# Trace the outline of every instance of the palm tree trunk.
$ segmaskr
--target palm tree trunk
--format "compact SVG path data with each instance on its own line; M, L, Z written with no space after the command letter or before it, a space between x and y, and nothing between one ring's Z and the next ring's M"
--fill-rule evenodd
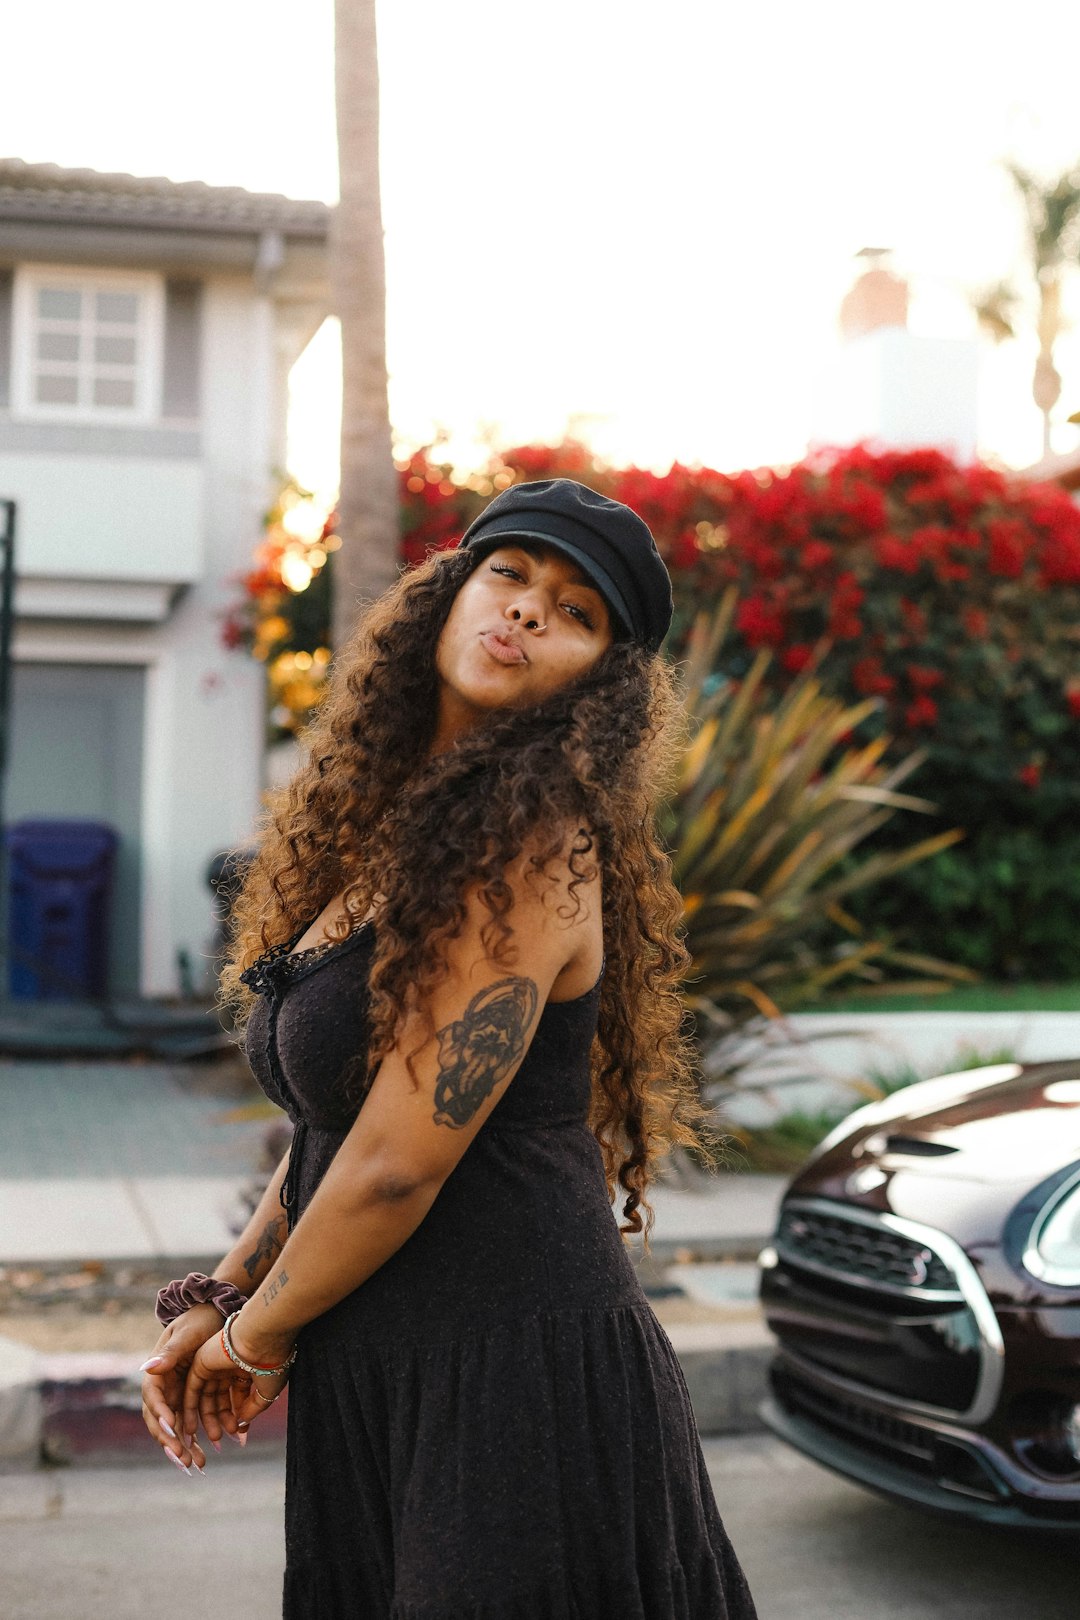
M333 216L330 240L330 273L333 302L341 324L343 382L339 532L343 543L334 555L334 647L339 646L351 631L361 604L381 594L397 577L399 541L397 489L391 449L385 343L385 265L379 177L379 91L374 0L335 0L335 82L340 198Z
M1039 288L1040 300L1038 322L1039 351L1033 379L1033 397L1043 417L1043 456L1049 455L1051 448L1051 413L1061 394L1061 379L1054 363L1055 346L1063 328L1060 274L1045 268L1039 275Z

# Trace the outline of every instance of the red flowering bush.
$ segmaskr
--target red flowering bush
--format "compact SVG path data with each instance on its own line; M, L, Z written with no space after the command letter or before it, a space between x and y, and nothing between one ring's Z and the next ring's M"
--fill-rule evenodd
M965 842L904 874L852 908L923 950L934 950L995 976L1080 977L1080 510L1059 486L1029 484L985 466L962 467L936 450L874 452L862 446L815 456L787 470L721 475L675 467L661 480L628 469L607 486L649 520L676 574L676 590L684 610L733 581L742 593L737 625L748 657L760 645L778 649L778 670L793 674L807 665L821 641L830 644L820 672L828 689L848 698L875 695L881 702L876 729L924 743L929 754L917 786L940 806L945 823L966 826ZM880 837L887 844L907 834L900 816ZM739 674L739 653L727 673Z

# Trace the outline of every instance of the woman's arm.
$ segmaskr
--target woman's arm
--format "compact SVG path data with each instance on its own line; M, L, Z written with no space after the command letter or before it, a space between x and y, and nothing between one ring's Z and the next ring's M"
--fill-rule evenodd
M143 1365L142 1393L144 1422L152 1436L182 1465L192 1461L201 1468L205 1459L197 1444L186 1449L176 1429L187 1373L200 1346L221 1327L221 1314L210 1304L189 1309L163 1329L147 1363ZM262 1281L285 1240L286 1220L279 1201L280 1188L290 1160L288 1152L278 1165L252 1217L234 1247L214 1270L213 1277L232 1283L247 1295ZM215 1447L220 1434L213 1435Z
M447 945L448 976L434 991L429 1008L435 1033L414 1057L418 1086L414 1089L405 1061L425 1029L417 1013L405 1024L394 1050L385 1056L362 1108L305 1211L263 1281L233 1323L232 1337L239 1355L261 1366L283 1362L300 1328L360 1285L408 1239L426 1216L443 1185L498 1102L527 1051L551 986L564 967L591 944L598 921L599 881L578 885L579 910L567 901L568 868L541 893L517 872L506 874L514 895L511 913L513 961L511 970L489 957L480 934L490 914L474 895L467 899L467 917L459 936ZM190 1378L185 1403L185 1423L194 1424L199 1377Z
M216 1267L212 1275L216 1279L231 1282L243 1293L250 1295L266 1275L284 1244L287 1230L286 1215L280 1204L280 1190L288 1168L291 1153L287 1152L278 1165L249 1221L234 1246Z

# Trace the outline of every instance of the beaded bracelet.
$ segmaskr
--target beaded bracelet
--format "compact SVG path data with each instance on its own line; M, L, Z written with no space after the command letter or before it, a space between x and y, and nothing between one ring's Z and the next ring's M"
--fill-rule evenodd
M229 1326L240 1311L233 1311L227 1318L222 1328L220 1337L223 1349L232 1362L252 1376L263 1376L280 1375L289 1369L296 1359L297 1349L295 1345L284 1363L275 1367L266 1367L250 1364L239 1356L232 1345Z

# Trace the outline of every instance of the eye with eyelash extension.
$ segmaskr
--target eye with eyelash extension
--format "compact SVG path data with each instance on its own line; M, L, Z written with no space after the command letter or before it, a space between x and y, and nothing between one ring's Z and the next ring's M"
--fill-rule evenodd
M580 605L571 603L566 605L572 614L587 628L591 630L595 628L594 622L590 615ZM520 580L524 579L523 574L511 565L504 563L490 563L490 571Z

